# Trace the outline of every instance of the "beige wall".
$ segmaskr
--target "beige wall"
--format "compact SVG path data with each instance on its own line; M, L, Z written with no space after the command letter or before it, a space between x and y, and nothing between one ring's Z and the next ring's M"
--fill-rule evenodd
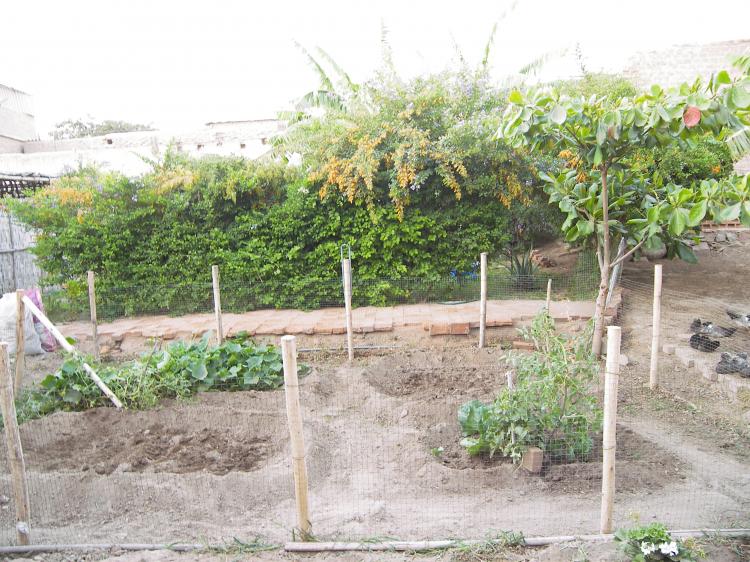
M624 71L624 75L641 89L648 89L651 85L656 84L666 87L679 85L685 82L691 83L699 76L705 79L709 78L712 73L722 69L731 70L731 59L744 54L750 54L750 39L742 40L721 42L699 45L680 45L657 51L643 51L631 58Z
M20 113L0 105L0 136L23 141L33 140L37 138L34 118L31 114Z
M6 137L0 135L0 154L5 153L21 153L23 148L23 142L18 140Z

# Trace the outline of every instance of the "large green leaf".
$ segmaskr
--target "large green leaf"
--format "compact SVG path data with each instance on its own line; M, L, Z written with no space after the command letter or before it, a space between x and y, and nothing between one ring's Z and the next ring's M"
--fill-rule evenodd
M263 360L262 356L256 355L252 355L254 356L249 357L246 362L246 365L248 369L253 369L257 368L262 364Z
M691 248L682 242L677 242L677 253L680 259L689 263L697 263L698 260Z
M602 151L600 146L597 146L594 155L594 160L593 162L595 166L599 166L602 162L603 160L603 156Z
M71 404L77 404L81 401L82 395L80 391L74 388L67 388L64 393L62 398L64 402Z
M193 363L190 367L190 371L192 378L203 381L207 377L208 373L206 365L203 361Z
M750 227L750 201L745 201L742 205L742 209L740 215L740 220L743 226Z
M487 407L481 402L477 400L473 400L464 404L459 408L458 415L458 421L463 434L467 436L476 434L480 432L482 419L486 412Z
M688 217L687 225L691 227L697 226L702 222L706 215L708 206L708 201L704 199L704 200L698 202L690 209Z
M731 89L730 94L730 99L733 104L738 108L743 109L747 109L750 105L750 91L741 85L738 85Z
M741 209L741 203L735 203L737 204L727 206L719 209L714 215L714 221L720 223L735 220L739 217Z
M684 231L688 223L687 211L683 209L674 209L669 219L668 228L670 233L674 236L680 236Z
M716 74L716 82L719 84L729 84L731 83L731 79L728 72L726 70L722 70Z
M553 108L549 115L549 119L554 123L558 125L562 125L566 119L566 109L562 105L558 104L553 107Z
M581 237L585 237L591 235L594 231L594 225L592 221L586 221L582 220L577 223L578 232Z

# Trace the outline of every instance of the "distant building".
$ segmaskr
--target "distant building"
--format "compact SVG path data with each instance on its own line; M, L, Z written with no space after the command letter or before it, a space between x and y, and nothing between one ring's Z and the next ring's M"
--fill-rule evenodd
M32 99L30 95L17 89L6 86L0 84L0 152L22 152L23 143L38 139L32 105Z
M255 159L271 151L270 138L284 129L283 122L273 119L217 122L208 123L200 129L177 133L167 133L160 131L142 131L63 140L37 140L21 143L20 149L5 150L0 145L0 173L27 174L31 173L55 176L86 165L96 165L105 170L118 171L129 176L136 176L148 171L150 167L144 159L153 159L164 153L170 144L178 151L197 157L206 155L239 156Z

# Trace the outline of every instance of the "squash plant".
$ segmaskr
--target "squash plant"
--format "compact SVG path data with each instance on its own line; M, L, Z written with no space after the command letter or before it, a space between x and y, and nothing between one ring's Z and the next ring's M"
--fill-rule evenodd
M163 350L157 350L144 354L141 358L118 365L97 365L97 373L128 408L140 409L154 406L163 398L185 398L200 392L215 390L233 391L242 390L273 390L283 385L283 367L280 353L275 346L255 343L246 333L240 333L216 347L209 344L210 332L200 340L189 342L179 341L171 343ZM87 375L82 366L83 358L77 355L68 355L59 370L43 379L38 387L26 392L18 398L19 421L36 418L60 410L80 410L109 405L109 401ZM299 364L300 375L306 375L310 370L308 366Z

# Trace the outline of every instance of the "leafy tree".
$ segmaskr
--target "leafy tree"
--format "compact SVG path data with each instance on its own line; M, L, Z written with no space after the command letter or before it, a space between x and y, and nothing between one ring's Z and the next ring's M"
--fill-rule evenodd
M533 90L526 93L512 92L497 135L518 147L524 145L557 151L563 162L560 174L542 174L551 200L568 216L562 227L569 242L593 240L599 261L601 279L597 300L592 348L597 355L601 353L604 308L609 291L611 268L625 260L644 244L659 241L667 245L670 255L689 260L696 259L683 238L706 218L720 221L739 217L750 226L750 190L747 179L703 182L698 190L664 182L657 174L649 178L633 166L631 159L637 150L688 143L708 135L726 139L735 154L749 148L750 126L750 56L736 61L742 72L733 80L727 71L717 72L705 85L701 80L667 91L654 85L650 92L634 98L588 97L570 97L555 91ZM612 243L621 241L621 251L612 259Z
M319 80L318 87L303 95L295 102L293 110L280 112L278 117L291 125L308 120L327 111L342 113L353 110L355 106L361 108L367 108L366 99L361 95L362 91L361 85L353 82L348 74L326 51L319 47L316 48L317 58L298 42L294 44L301 50L311 68L315 71Z
M100 121L77 119L69 119L56 124L52 133L54 140L62 140L86 137L100 136L115 133L119 133L139 131L149 131L153 130L153 126L117 120L108 120Z

